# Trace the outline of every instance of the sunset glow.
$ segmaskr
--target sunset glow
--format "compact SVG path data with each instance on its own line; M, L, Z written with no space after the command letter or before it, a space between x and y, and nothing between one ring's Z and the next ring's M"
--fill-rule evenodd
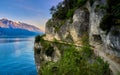
M59 2L63 0L1 0L0 5L0 19L5 18L18 22L22 22L37 26L38 27L42 29L43 31L46 29L44 29L46 21L50 18L51 18L50 12L49 10L53 5L57 5L58 3Z

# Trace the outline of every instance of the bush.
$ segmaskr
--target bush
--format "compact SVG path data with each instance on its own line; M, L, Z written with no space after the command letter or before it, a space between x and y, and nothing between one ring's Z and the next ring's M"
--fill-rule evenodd
M108 7L105 5L101 5L103 4L99 5L96 5L95 12L98 12L100 10L104 10Z
M45 51L45 54L48 56L52 56L53 52L54 52L54 48L52 46L48 46L50 47Z
M55 32L58 32L60 30L61 26L65 24L65 20L61 20L55 23L56 24L53 23L54 26L53 27L55 28Z
M76 8L72 9L69 9L67 13L67 18L73 17L73 16L75 9Z
M73 46L69 46L71 47L64 49L64 53L61 59L59 60L57 60L59 61L55 63L53 62L49 62L45 64L42 67L39 71L40 73L40 75L106 75L104 74L108 75L110 75L105 73L108 71L109 65L101 59L99 58L95 59L94 60L93 62L92 59L93 61L93 58L89 57L90 56L85 56L84 54L92 56L92 53L89 52L90 48L89 50L89 47L86 47L85 49L85 47L81 49L77 49ZM89 60L91 60L92 62L89 63ZM84 51L87 49L89 51Z
M101 22L100 23L100 28L103 30L108 32L111 28L113 24L112 19L112 15L110 14L105 14L103 17Z
M78 0L77 2L77 6L80 7L84 5L87 1L88 0Z
M38 43L43 40L43 36L45 36L45 34L43 35L39 35L35 37L35 43Z
M88 0L65 0L61 2L55 7L54 5L50 10L52 14L52 17L56 19L65 20L67 18L68 18L72 17L74 12L76 8L82 7L87 1Z
M41 53L41 49L34 48L34 50L36 54L40 54Z
M85 46L89 45L89 37L88 33L83 33L85 34L81 37L82 45L86 45Z
M120 9L119 11L120 7L120 0L114 0L116 1L112 0L107 0L107 6L106 10L107 12L103 17L100 24L100 28L105 31L107 31L107 33L110 31L111 27L115 26L119 26L120 24L118 21L120 18Z

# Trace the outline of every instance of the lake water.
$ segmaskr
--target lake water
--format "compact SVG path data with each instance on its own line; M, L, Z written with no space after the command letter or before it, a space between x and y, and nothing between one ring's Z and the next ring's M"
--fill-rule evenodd
M0 38L0 75L37 75L35 63L34 58L34 37L30 38Z

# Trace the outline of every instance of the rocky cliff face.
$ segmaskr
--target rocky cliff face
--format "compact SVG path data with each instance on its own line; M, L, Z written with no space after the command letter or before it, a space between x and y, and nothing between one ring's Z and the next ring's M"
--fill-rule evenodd
M100 24L101 20L105 13L105 10L97 7L99 5L105 5L105 0L97 0L99 1L95 1L91 7L89 2L85 3L87 4L83 7L85 8L80 8L75 11L72 19L66 20L62 25L62 22L61 21L57 21L53 19L49 20L46 26L46 35L47 39L54 39L54 38L58 40L62 40L66 41L66 40L70 39L75 43L77 43L84 34L86 31L86 33L89 32L89 36L90 42L91 45L95 45L96 47L96 44L94 43L100 44L104 44L106 49L106 53L107 52L114 55L118 57L120 57L120 50L119 45L120 47L119 34L119 29L117 28L112 27L109 33L107 34L103 31L100 29ZM112 35L112 33L114 30L118 31L118 34L116 35ZM56 30L56 25L58 26L58 30ZM50 22L51 24L51 25L49 24ZM55 23L56 22L58 23ZM110 51L107 51L108 50Z
M106 0L97 0L92 4L90 4L89 0L83 7L78 9L75 11L72 19L69 19L64 21L52 19L49 20L46 25L46 37L43 37L47 40L49 40L51 41L55 39L58 40L70 43L72 42L73 43L79 45L81 44L81 41L80 41L83 35L88 34L89 34L89 38L90 46L91 44L94 48L94 50L95 54L101 56L104 60L109 62L110 66L110 67L115 75L117 75L117 72L120 72L120 29L113 26L110 31L106 34L106 32L102 30L101 31L100 25L100 21L101 23L102 18L106 12L105 9L101 8L99 8L99 6L104 5L106 5ZM114 34L114 31L118 32Z
M80 42L80 38L83 34L84 36L85 31L87 33L89 29L89 13L87 9L79 8L81 9L77 9L74 14L73 18L65 21L57 21L57 24L56 22L55 24L56 20L55 22L52 18L50 21L47 21L49 22L53 25L51 25L48 23L47 22L46 28L46 35L47 39L54 39L54 38L58 40L67 41L65 42L69 41L67 42L73 42L77 43ZM57 28L53 26L56 25L58 26L58 30L55 29Z

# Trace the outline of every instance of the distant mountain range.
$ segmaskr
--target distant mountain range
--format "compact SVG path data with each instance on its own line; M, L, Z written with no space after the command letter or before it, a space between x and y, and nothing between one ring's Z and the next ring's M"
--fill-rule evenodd
M3 36L32 36L41 34L42 32L40 29L32 25L26 24L27 23L16 22L6 19L1 19L0 22L0 37Z

